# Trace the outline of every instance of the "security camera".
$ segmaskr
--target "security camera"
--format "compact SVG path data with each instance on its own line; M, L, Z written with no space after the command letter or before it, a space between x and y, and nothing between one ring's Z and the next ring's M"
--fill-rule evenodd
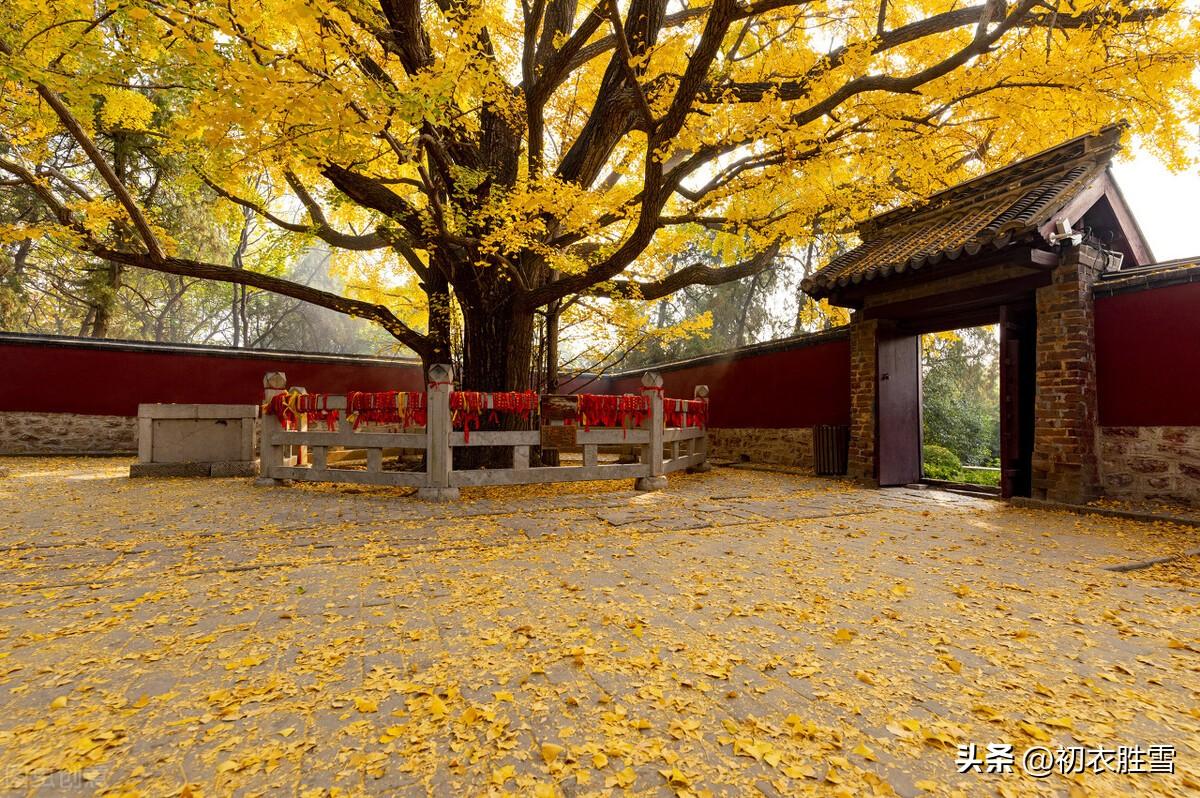
M1055 220L1054 232L1050 234L1049 241L1052 245L1056 245L1066 242L1073 246L1077 246L1082 242L1083 236L1082 232L1077 232L1073 230L1070 220L1065 217Z

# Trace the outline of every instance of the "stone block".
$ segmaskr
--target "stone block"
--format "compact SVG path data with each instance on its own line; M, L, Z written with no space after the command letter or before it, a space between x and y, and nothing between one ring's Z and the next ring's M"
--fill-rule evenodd
M258 475L258 465L256 461L220 461L211 463L209 476L216 478L233 477L253 477Z
M210 477L210 463L180 463L135 463L130 466L130 477Z
M151 462L214 462L224 460L238 459L241 454L242 422L238 420L214 419L154 419L152 429Z
M258 417L259 405L231 404L205 404L196 406L196 419L253 419Z
M1132 471L1143 474L1157 474L1166 473L1169 469L1168 463L1165 460L1142 456L1136 456L1128 458L1128 466Z
M139 464L137 468L131 470L131 475L210 476L254 476L257 471L253 459L258 407L254 405L220 404L145 404L139 406L138 431ZM142 468L151 465L178 466L173 469Z
M1180 475L1184 478L1200 484L1200 466L1187 463L1180 463L1178 467Z
M1131 474L1125 473L1110 473L1105 475L1104 483L1107 489L1114 490L1119 490L1128 487L1134 483L1134 478Z

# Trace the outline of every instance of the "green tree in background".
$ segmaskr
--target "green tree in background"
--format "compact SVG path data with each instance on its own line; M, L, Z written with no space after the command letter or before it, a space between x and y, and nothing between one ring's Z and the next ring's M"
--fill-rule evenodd
M923 438L926 449L936 452L938 446L953 453L965 466L995 466L1000 454L998 332L994 325L923 336Z

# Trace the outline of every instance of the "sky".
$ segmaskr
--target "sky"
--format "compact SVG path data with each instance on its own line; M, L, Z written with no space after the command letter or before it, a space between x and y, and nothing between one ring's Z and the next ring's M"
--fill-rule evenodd
M1114 163L1113 172L1118 184L1149 243L1157 262L1180 258L1200 257L1200 174L1196 171L1181 173L1171 173L1154 157L1143 151L1134 150L1134 158Z

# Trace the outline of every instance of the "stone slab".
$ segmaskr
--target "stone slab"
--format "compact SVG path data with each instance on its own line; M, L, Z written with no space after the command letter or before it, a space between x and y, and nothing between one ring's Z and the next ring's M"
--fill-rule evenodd
M258 405L248 404L218 404L157 403L153 404L138 404L138 416L142 418L165 419L200 419L223 418L257 418L259 410Z
M130 477L210 477L211 467L209 463L135 463L130 466L129 473Z
M215 478L234 477L253 477L258 475L258 461L218 461L210 464L210 476Z

